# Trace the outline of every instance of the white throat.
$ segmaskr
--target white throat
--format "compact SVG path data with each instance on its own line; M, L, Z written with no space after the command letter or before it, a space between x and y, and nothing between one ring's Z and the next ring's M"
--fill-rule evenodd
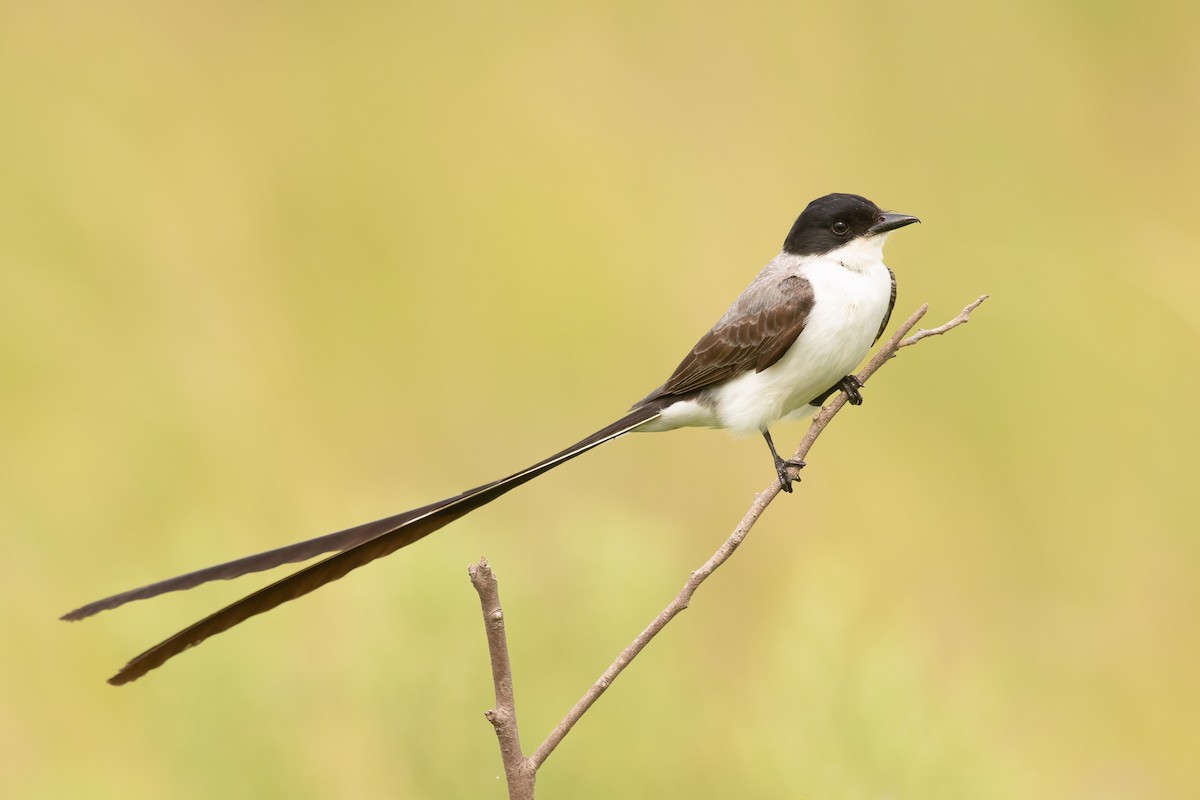
M823 260L836 262L847 269L861 273L866 272L882 262L882 252L888 234L887 232L870 236L857 238L836 249L819 257Z

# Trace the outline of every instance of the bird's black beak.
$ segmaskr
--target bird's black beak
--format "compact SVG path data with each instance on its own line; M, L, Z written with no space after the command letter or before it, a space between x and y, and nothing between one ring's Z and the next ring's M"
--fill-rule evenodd
M880 215L876 223L868 229L868 233L873 235L891 231L907 225L921 222L918 218L914 216L890 212L885 212Z

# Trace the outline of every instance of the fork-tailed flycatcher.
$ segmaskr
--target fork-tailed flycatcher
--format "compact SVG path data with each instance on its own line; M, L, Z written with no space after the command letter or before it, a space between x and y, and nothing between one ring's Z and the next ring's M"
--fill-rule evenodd
M738 434L762 433L770 450L782 488L788 492L802 462L783 460L776 451L768 429L773 422L810 416L834 391L843 390L852 404L861 404L860 384L850 373L884 332L896 298L895 276L882 260L882 248L889 232L920 220L912 216L884 211L866 198L850 194L829 194L810 203L796 220L779 254L767 264L710 331L703 336L664 384L639 401L625 416L566 449L526 469L443 500L373 522L179 576L93 602L63 616L72 621L136 600L309 559L323 553L340 552L255 592L174 635L132 660L108 681L116 686L135 680L181 652L245 620L312 591L372 561L416 541L574 457L632 431L662 431L689 426L724 428Z

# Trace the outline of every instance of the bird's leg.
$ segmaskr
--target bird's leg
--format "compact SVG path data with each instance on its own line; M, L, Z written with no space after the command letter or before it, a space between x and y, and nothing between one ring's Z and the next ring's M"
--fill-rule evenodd
M773 457L775 466L782 490L789 493L793 491L791 484L795 480L797 483L800 479L798 473L793 477L788 474L788 468L802 469L806 463L801 460L785 460L778 454L769 431L764 428L762 432L768 446Z
M861 405L863 401L862 394L858 391L863 385L861 381L854 375L847 375L839 381L836 387L846 393L849 403L856 406Z

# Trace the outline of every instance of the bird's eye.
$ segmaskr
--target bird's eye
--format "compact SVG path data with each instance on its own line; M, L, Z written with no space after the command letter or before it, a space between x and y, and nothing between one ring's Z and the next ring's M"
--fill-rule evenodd
M833 233L838 236L843 236L849 231L849 225L843 221L837 221L830 227Z

